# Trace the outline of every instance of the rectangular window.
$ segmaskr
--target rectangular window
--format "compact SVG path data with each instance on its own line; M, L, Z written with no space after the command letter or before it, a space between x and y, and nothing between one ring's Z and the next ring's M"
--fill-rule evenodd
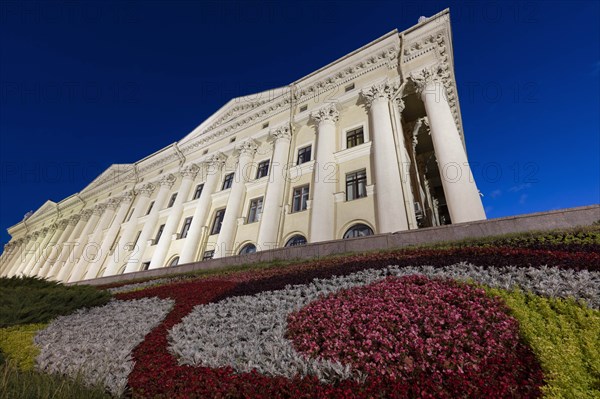
M259 163L258 166L256 177L256 179L259 179L263 177L268 175L269 171L269 166L270 162L271 161L267 160Z
M142 263L141 271L145 271L148 270L151 262L146 262Z
M302 107L301 105L299 112L304 112L306 111L308 107L307 105L303 105Z
M154 201L153 200L150 204L146 214L147 216L150 213L154 205Z
M203 261L208 260L213 258L215 250L211 250L209 251L205 251L202 259Z
M259 197L261 198L256 198L250 201L250 205L249 210L247 223L251 223L255 222L260 221L262 213L263 205L263 197Z
M311 159L311 151L312 147L311 145L298 149L297 165L304 164L302 163L309 162Z
M174 193L171 197L168 204L167 208L169 208L173 206L175 202L177 197L177 193Z
M220 210L216 211L214 220L213 225L211 231L211 235L213 234L217 234L220 232L225 212L225 208Z
M355 129L351 130L346 133L347 148L351 148L364 143L364 135L363 128L362 127Z
M193 200L200 198L203 188L204 184L199 184L196 188L196 189L193 196Z
M153 243L153 245L156 245L159 241L160 239L165 226L164 224L159 227L157 234Z
M223 181L222 190L225 190L231 188L233 182L234 174L235 173L230 173L225 176Z
M132 208L126 220L128 222L130 221L132 217L135 210L135 208Z
M138 242L139 238L141 234L141 231L138 231L134 240L132 243L130 243L129 249L132 250L135 248Z
M180 239L185 238L186 238L192 221L192 217L187 217L184 221L184 223L182 227L182 229L179 236Z
M366 185L367 181L366 176L366 170L365 169L352 173L346 174L346 200L348 201L368 196L367 195L366 190Z
M355 84L353 83L351 84L350 84L346 86L345 87L345 92L348 92L354 89L355 88Z
M297 212L302 211L307 209L307 202L309 195L309 184L304 186L294 188L293 195L292 212Z

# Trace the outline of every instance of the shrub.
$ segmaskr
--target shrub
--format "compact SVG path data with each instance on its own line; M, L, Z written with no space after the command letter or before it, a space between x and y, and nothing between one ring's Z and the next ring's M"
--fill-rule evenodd
M15 326L0 329L0 350L5 356L13 361L16 367L24 371L33 369L35 358L39 353L39 349L33 344L33 339L38 330L44 327L46 324L30 324L28 325Z
M89 286L66 286L62 284L35 277L13 277L9 278L0 278L0 327L6 327L23 324L46 323L57 316L68 314L79 308L103 305L110 300L112 294Z

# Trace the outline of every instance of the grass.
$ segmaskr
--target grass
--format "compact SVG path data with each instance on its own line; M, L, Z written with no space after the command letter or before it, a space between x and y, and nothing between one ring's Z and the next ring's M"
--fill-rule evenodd
M35 277L12 277L10 278L0 278L0 328L25 324L46 323L58 316L69 314L79 308L103 305L110 300L112 294L90 286L66 286L62 284Z

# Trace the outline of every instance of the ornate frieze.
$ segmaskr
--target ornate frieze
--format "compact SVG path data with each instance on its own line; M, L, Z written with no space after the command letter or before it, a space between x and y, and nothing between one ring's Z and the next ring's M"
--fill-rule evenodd
M329 122L336 123L339 119L339 112L335 103L326 103L325 105L317 110L312 112L310 116L318 123Z

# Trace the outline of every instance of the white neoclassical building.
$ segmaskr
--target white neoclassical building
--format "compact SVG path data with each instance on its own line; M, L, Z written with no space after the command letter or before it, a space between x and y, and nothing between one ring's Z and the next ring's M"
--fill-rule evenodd
M281 247L485 219L485 213L468 163L454 73L452 40L448 9L402 32L393 31L380 38L285 87L233 99L184 138L132 164L114 164L81 191L59 202L49 201L19 223L7 229L12 237L0 259L0 276L35 275L70 282Z

